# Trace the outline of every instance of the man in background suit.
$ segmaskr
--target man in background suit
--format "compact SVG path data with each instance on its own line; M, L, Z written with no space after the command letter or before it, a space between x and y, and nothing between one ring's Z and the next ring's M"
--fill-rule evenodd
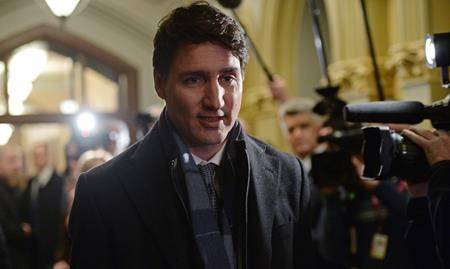
M157 93L167 104L152 130L140 141L110 161L80 176L70 219L69 228L73 243L72 247L71 268L216 268L313 268L310 264L309 187L300 161L291 155L279 152L266 144L245 134L237 120L242 98L242 87L248 55L244 33L234 20L205 2L197 2L189 6L177 8L164 18L154 39L154 78Z
M31 268L41 269L50 268L58 257L58 252L61 245L64 228L64 211L63 180L56 172L52 164L49 149L49 145L45 143L34 145L33 152L33 160L37 172L36 176L31 179L23 195L22 206L23 221L30 224L32 229L32 233L30 239L30 246Z
M22 153L19 147L12 145L4 145L0 147L0 223L3 233L7 249L3 254L4 260L3 267L10 263L14 269L19 268L21 269L28 268L28 258L26 250L26 242L27 238L31 232L31 227L27 224L21 222L20 214L18 204L18 199L16 190L11 187L11 182L17 181L23 172L23 159Z
M311 202L312 232L315 258L317 268L335 269L340 268L349 268L349 233L345 203L341 197L342 187L332 186L327 186L317 181L319 180L313 178L313 169L327 169L324 167L312 167L318 163L312 163L313 155L323 153L326 149L326 145L318 143L318 140L324 120L320 115L314 113L313 108L315 104L313 100L305 98L285 98L285 88L283 89L283 80L279 78L270 84L271 92L276 100L282 101L279 112L281 127L292 150L302 161L311 181ZM279 82L277 86L275 82Z
M9 269L13 268L12 267L10 258L9 253L8 247L7 246L5 237L3 232L3 228L1 226L1 222L0 224L0 268Z

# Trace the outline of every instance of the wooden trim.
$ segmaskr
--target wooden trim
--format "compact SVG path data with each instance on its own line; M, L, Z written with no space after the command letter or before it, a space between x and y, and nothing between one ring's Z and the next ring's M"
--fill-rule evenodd
M0 57L2 57L16 48L27 43L37 40L44 40L56 43L60 45L80 52L96 59L109 65L119 72L124 73L135 69L123 60L116 56L82 38L72 34L59 28L47 25L40 25L31 29L7 38L0 42Z
M4 115L0 116L0 123L8 123L18 125L22 124L45 123L66 123L70 124L70 123L74 122L78 114L59 114L53 113L55 114L42 114L20 115ZM94 113L98 121L101 121L107 119L117 119L126 120L120 114L116 113Z

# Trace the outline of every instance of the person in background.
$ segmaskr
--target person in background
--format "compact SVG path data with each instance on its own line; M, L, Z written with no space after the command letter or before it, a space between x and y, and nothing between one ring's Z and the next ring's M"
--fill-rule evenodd
M273 99L277 101L281 104L282 104L291 99L288 92L287 88L286 83L282 76L275 74L272 77L272 81L268 80L267 84Z
M410 225L406 237L415 262L419 266L416 268L450 268L450 190L450 132L446 130L424 130L414 127L403 130L403 134L423 149L430 166L430 171L426 182L408 182L408 187L412 197L408 205L408 215Z
M64 150L66 163L66 167L62 175L64 183L64 190L66 194L71 190L75 188L77 177L77 163L79 158L81 154L79 145L76 141L72 139L65 145Z
M407 204L410 197L407 189L407 185L404 178L393 177L381 178L370 180L366 179L362 179L363 169L363 162L362 153L352 156L352 160L358 179L359 190L355 192L355 198L352 204L353 218L354 226L356 230L358 251L357 262L363 268L415 268L407 247L408 242L403 238L408 226L407 211ZM400 131L407 125L395 124L388 124L392 130Z
M21 206L23 221L30 224L32 231L29 244L31 259L31 268L42 269L46 269L52 266L60 252L62 245L64 226L65 199L63 187L63 180L56 172L52 163L49 144L45 143L40 143L33 146L32 153L33 161L37 172L35 177L31 178L22 198Z
M101 149L97 149L93 150L89 150L83 153L80 157L77 162L77 169L76 178L78 178L81 173L87 172L91 169L104 163L108 161L113 157L108 151ZM75 196L75 186L69 190L67 200L68 204L67 209L68 207L68 211L67 218L70 214L70 209L72 208L73 200Z
M78 160L76 167L75 177L78 178L79 174L86 172L93 168L106 162L112 158L112 155L108 152L102 149L97 149L95 150L89 150L83 153ZM69 264L70 246L69 238L66 236L66 240L63 258L54 264L53 269L66 269L70 268ZM67 230L68 220L73 202L74 197L75 193L75 186L74 188L69 189L67 195L67 206L68 210L66 216L66 233L67 235Z
M314 105L314 101L307 98L290 98L289 100L285 100L280 107L279 112L281 127L292 150L303 162L306 171L311 181L312 189L311 201L312 219L313 238L315 250L315 256L317 268L348 268L349 264L349 234L345 204L341 197L339 188L333 188L319 184L311 175L312 166L311 156L316 153L321 153L326 150L326 145L318 143L318 139L322 126L323 118L312 111ZM277 90L279 96L287 96L281 93L286 91L281 88ZM281 82L281 78L276 79Z
M358 176L358 187L354 193L354 198L351 203L350 208L352 220L351 223L355 230L356 264L363 269L390 268L394 269L399 268L415 268L407 247L407 242L404 238L408 223L406 212L409 196L404 179L394 177L370 180L362 179L363 164L361 156L356 155L351 159Z
M14 189L10 186L10 182L13 182L20 178L23 172L23 158L22 153L19 147L14 145L4 145L0 147L0 222L6 242L8 252L13 269L27 269L29 265L29 261L26 249L26 241L32 230L30 224L22 223L21 221L18 202L18 198Z
M355 155L353 159L353 168L350 163L349 169L360 170L346 174L350 177L346 183L325 184L309 173L312 183L312 206L313 236L319 268L348 268L353 265L359 268L412 268L411 264L403 235L406 229L406 206L408 199L405 182L397 179L391 179L383 181L365 181L360 178L361 170L361 160ZM313 112L314 102L306 97L289 97L284 80L281 76L274 76L274 80L267 83L274 99L280 103L279 114L282 128L290 145L292 150L303 162L307 171L312 171L314 165L316 170L326 170L328 167L318 167L321 163L312 164L312 155L323 153L327 151L327 143L319 144L317 140L321 136L330 132L332 128L323 126L324 119L319 115ZM379 248L375 249L374 244L380 240Z
M280 105L279 114L281 123L281 127L295 155L300 158L303 162L307 171L310 172L311 166L311 162L310 158L313 153L322 152L325 150L324 145L320 145L318 142L323 120L321 116L313 112L312 110L314 106L314 101L308 98L292 98Z
M12 266L7 245L6 239L3 232L3 229L0 222L0 268L7 269L12 269Z

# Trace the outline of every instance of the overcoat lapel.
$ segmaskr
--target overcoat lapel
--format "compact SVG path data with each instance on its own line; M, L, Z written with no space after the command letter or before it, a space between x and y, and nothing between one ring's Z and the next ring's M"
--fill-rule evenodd
M270 267L271 255L271 238L273 222L277 204L276 200L279 187L280 161L266 152L264 148L247 138L246 141L247 152L250 166L250 176L248 204L248 237L249 253L250 257L258 257L257 260L250 261L254 265L260 265L254 268L263 268Z
M155 245L159 247L162 255L171 268L189 268L192 264L193 254L192 233L190 223L186 212L183 208L182 199L176 191L171 176L171 160L176 160L176 152L164 152L163 147L170 148L170 145L163 144L171 141L160 140L162 136L157 125L144 139L139 146L126 167L120 176L122 183L137 211L140 217L144 223Z
M160 248L161 253L171 268L189 268L193 263L193 254L195 246L192 239L192 231L187 211L185 209L188 205L183 201L184 197L173 178L171 166L177 159L177 151L173 141L160 125L160 120L150 133L146 135L121 173L120 178L123 185L151 237ZM276 199L278 190L280 170L280 160L266 153L265 149L244 135L250 175L249 179L247 203L248 220L247 227L248 233L247 240L253 247L248 254L258 258L258 264L265 265L261 268L270 266L271 255L271 234L276 206Z

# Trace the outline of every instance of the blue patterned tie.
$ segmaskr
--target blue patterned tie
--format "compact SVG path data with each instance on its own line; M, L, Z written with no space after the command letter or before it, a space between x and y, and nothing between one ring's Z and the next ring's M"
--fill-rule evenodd
M218 206L217 195L214 186L214 181L216 165L212 163L209 163L205 165L198 165L199 170L202 177L205 183L206 188L208 193L208 196L211 204L211 208L212 208L217 218L217 213L219 209Z

